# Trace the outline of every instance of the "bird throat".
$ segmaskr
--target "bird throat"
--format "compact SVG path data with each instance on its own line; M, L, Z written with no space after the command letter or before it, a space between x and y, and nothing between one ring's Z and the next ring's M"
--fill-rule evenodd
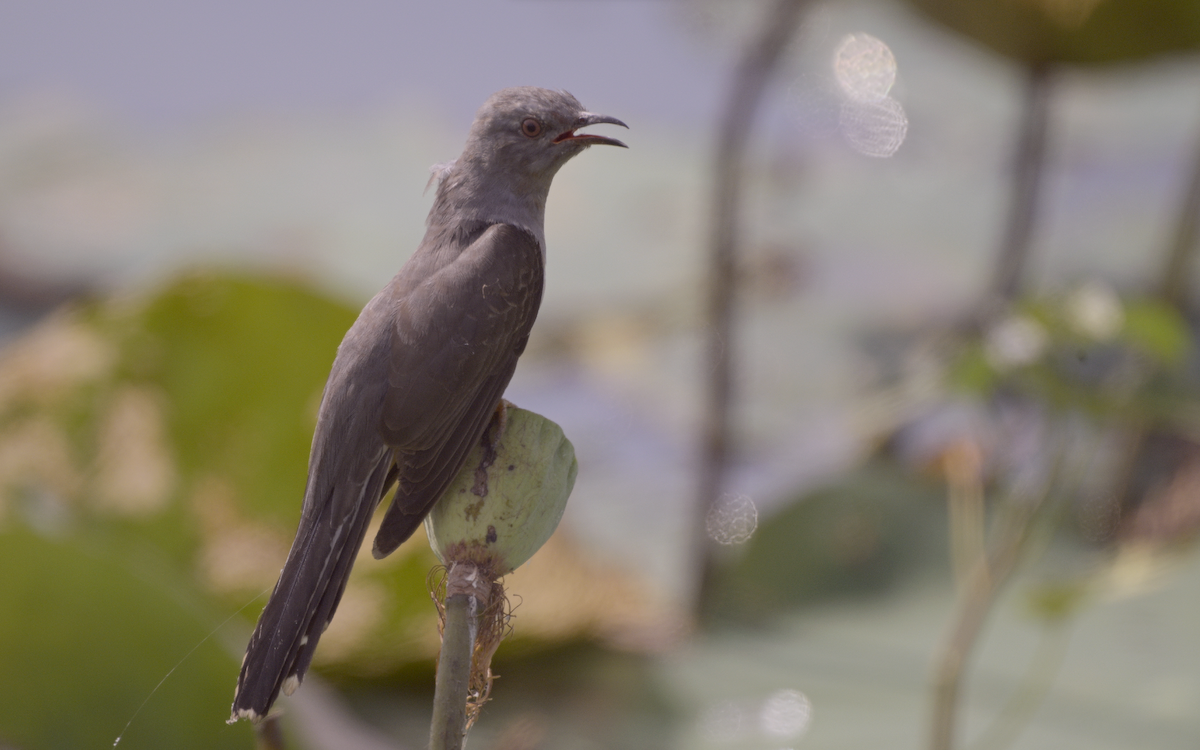
M544 216L550 181L550 177L538 178L527 176L515 180L511 174L490 174L494 170L481 169L460 159L455 166L440 182L434 204L429 215L428 224L448 226L464 222L503 223L522 229L536 238L545 258Z

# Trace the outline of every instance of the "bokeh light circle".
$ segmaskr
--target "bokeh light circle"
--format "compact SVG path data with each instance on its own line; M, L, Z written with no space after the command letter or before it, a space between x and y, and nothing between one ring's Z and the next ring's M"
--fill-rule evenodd
M847 35L838 46L833 57L834 75L843 93L852 100L862 102L876 102L886 98L895 82L897 73L897 63L890 49L883 41L869 34L859 33Z
M858 152L871 157L884 158L892 156L904 142L908 129L908 118L901 104L892 98L886 98L876 101L865 101L848 98L843 102L839 122L841 131L848 144Z
M722 496L709 511L706 517L706 530L711 539L723 545L741 544L749 540L757 527L758 516L756 506L748 496L727 494Z

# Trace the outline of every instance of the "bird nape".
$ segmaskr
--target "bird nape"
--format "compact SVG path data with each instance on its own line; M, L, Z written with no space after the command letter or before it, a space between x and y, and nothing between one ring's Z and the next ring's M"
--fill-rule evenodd
M296 690L310 665L321 634L331 621L377 505L393 485L397 489L372 546L375 558L387 556L412 534L461 468L471 448L480 440L523 353L542 298L545 256L544 207L552 178L562 165L591 144L626 146L614 138L576 131L600 122L626 126L615 118L587 112L569 92L519 86L494 93L477 113L461 156L441 173L425 236L416 251L387 286L366 305L340 345L319 408L299 526L278 581L252 635L239 674L230 721L264 718L281 690L288 694Z

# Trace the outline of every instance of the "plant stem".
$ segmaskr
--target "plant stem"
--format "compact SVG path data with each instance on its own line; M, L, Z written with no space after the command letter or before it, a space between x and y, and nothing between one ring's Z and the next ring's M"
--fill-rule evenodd
M962 594L957 617L938 663L935 674L933 732L931 750L952 750L961 683L966 662L984 624L995 598L1016 562L1025 530L1022 524L1008 530L991 560L980 560L969 583Z
M1004 708L986 731L970 746L970 750L1003 750L1013 745L1024 727L1029 723L1049 691L1066 655L1070 626L1065 621L1045 624L1041 640L1026 675Z
M477 626L478 603L476 597L468 593L450 593L449 587L444 607L445 621L442 646L438 661L431 729L430 750L460 750L464 746L466 726L466 704Z
M1157 283L1157 293L1160 299L1186 315L1188 309L1194 258L1200 247L1200 128L1195 143L1188 187L1182 201L1167 258ZM1152 426L1141 420L1135 420L1127 429L1129 434L1122 447L1120 469L1114 484L1121 511L1127 510L1136 501L1134 480L1139 468L1145 461L1144 454Z
M1028 67L1022 118L1013 168L1012 191L1005 233L999 251L987 303L988 307L1005 306L1018 296L1028 260L1044 169L1049 112L1051 66L1047 63L1033 63Z
M967 585L961 591L956 618L936 663L933 690L933 711L930 750L952 750L961 690L966 664L995 600L1019 561L1035 519L1050 495L1053 485L1061 470L1062 448L1055 446L1048 476L1035 487L1014 491L1003 506L989 554L979 559Z
M1159 291L1163 299L1181 309L1186 307L1188 295L1192 260L1200 245L1200 186L1200 136L1195 143L1189 184L1181 206L1179 216L1159 287Z
M286 750L286 744L284 740L281 723L278 716L268 716L256 729L256 750Z
M744 155L756 114L768 83L799 22L808 0L777 0L758 33L747 44L737 67L719 127L712 198L707 315L707 381L705 398L694 539L697 576L695 608L698 615L707 609L714 573L713 547L707 538L706 519L721 493L728 460L732 385L732 363L737 262L738 211L741 199Z
M986 514L981 452L974 440L966 439L957 442L946 451L944 459L947 489L951 564L957 589L961 594L973 581L972 577L977 567L986 554Z

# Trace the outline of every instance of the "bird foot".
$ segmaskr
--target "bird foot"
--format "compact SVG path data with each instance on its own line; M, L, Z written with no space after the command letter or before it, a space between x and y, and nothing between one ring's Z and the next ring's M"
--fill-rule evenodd
M490 421L488 426L485 431L485 437L493 453L498 449L500 439L504 432L507 425L508 413L508 408L516 406L505 399L500 399Z

